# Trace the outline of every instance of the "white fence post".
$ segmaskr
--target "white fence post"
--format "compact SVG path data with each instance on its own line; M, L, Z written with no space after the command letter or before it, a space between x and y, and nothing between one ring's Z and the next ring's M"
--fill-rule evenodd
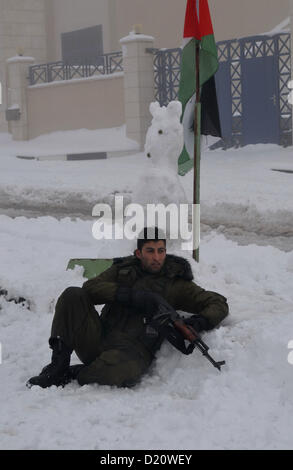
M151 116L149 110L149 105L154 99L154 77L153 54L146 50L153 48L154 42L154 37L139 34L131 33L126 37L121 39L120 42L122 46L124 77L124 94L125 106L126 128L126 133L128 137L138 142L142 150L144 146L146 133L151 121Z
M27 93L29 65L33 64L35 59L31 57L18 56L7 59L7 104L7 116L9 120L8 125L8 130L12 135L14 140L25 140L29 139L29 128L27 106Z

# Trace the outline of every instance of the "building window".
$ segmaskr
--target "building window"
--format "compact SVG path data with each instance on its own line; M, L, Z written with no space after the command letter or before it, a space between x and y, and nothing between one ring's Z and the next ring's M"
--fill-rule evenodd
M60 34L61 35L62 49L62 59L65 63L73 65L92 64L99 64L102 62L99 58L103 53L103 46L102 25L98 25L96 26Z

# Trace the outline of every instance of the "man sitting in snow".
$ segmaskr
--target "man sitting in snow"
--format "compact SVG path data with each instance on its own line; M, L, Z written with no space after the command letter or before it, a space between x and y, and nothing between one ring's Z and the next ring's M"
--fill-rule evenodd
M148 228L143 230L143 238L139 238L134 255L116 259L110 268L98 276L85 282L81 288L69 287L62 293L57 302L49 343L50 347L53 351L51 363L44 368L39 375L31 378L27 383L29 387L36 385L45 388L55 385L64 385L74 378L81 385L93 383L126 387L137 383L150 366L166 335L162 333L167 322L172 329L172 323L169 311L180 310L194 314L184 321L198 332L211 329L220 323L228 314L228 306L225 297L214 292L207 291L192 282L193 276L189 262L183 258L166 254L166 241L156 228L151 237L148 237ZM70 366L70 357L74 350L83 364ZM105 304L99 316L93 305ZM165 313L161 315L156 314L162 306ZM173 337L181 334L174 328Z

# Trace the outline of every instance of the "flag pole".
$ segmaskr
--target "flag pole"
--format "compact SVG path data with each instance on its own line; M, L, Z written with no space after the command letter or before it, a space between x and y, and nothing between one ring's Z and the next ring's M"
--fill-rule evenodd
M200 144L201 114L200 91L200 72L199 67L200 63L199 58L200 47L199 42L196 38L195 51L195 78L196 82L195 91L194 132L194 166L193 199L193 259L199 263L199 252L200 230L200 152Z

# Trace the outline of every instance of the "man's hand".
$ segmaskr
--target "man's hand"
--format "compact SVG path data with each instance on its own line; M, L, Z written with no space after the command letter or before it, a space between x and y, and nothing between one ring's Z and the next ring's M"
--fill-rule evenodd
M201 315L199 315L195 314L190 317L182 319L186 325L190 326L198 333L204 330L206 331L211 329L211 326L209 322L206 318Z
M159 315L166 315L170 317L171 312L177 315L176 312L161 295L148 290L137 290L132 288L124 287L119 287L116 294L116 300L122 304L130 307L136 309L143 314L148 321L158 314Z

